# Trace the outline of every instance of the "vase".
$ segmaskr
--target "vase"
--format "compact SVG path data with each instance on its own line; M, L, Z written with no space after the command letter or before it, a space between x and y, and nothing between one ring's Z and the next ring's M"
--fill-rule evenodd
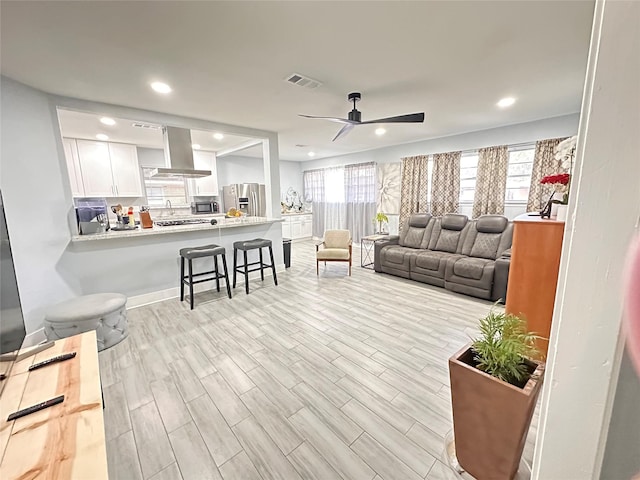
M552 218L556 218L557 216L558 207L562 204L558 203L552 203L550 217ZM562 202L564 198L564 194L560 192L555 192L552 197L553 202Z
M568 212L568 205L564 204L558 204L557 207L557 213L556 220L559 221L566 221Z

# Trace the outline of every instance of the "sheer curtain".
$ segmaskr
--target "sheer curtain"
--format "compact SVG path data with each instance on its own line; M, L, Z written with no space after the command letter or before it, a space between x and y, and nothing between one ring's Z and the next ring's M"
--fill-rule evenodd
M476 218L484 214L503 214L505 201L507 177L508 173L508 147L504 145L484 148L479 149L478 165L472 217Z
M347 229L346 215L344 173L345 169L342 165L337 167L324 168L325 182L325 203L321 206L323 218L322 227L319 237L323 237L326 230L339 229Z
M461 151L436 154L433 157L433 169L431 181L431 214L435 216L441 216L447 213L453 213L458 212L460 184L460 160L462 155Z
M549 139L537 141L536 145L532 170L531 181L527 205L527 211L539 211L547 201L553 190L552 186L541 185L540 182L544 176L559 173L559 163L555 157L555 147L562 141L567 138L561 138Z
M312 206L312 236L320 238L324 235L325 189L325 179L324 170L318 169L303 172L304 196L306 202L311 202Z
M344 176L346 211L346 224L351 233L354 242L360 242L361 238L374 233L374 225L373 221L376 214L376 164L372 162L360 164L348 165L344 167Z
M413 213L424 212L428 211L427 195L428 191L428 155L420 155L418 156L406 157L402 158L401 187L401 196L400 217L399 221L401 229L405 220Z

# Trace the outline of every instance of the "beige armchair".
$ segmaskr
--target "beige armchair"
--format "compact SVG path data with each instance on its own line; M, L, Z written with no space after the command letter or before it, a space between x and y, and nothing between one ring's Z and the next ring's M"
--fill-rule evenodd
M317 272L319 276L319 262L322 261L326 262L331 261L348 262L349 266L349 276L351 276L352 256L352 242L351 235L349 230L326 230L323 242L316 244ZM322 249L318 248L322 245Z

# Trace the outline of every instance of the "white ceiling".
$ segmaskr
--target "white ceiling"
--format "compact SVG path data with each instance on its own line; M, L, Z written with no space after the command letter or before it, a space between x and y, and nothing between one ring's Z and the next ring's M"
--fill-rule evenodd
M511 1L337 2L108 2L1 2L1 73L24 83L57 94L279 132L281 159L308 160L307 151L314 150L317 158L579 112L594 1ZM426 111L425 124L387 125L387 134L376 138L373 126L360 126L342 140L330 142L340 126L326 121L299 118L298 113L344 117L350 109L345 96L352 91L362 91L362 120ZM282 81L296 71L324 83L318 90L308 90ZM175 90L163 97L149 90L150 81L163 80ZM515 106L502 110L494 104L505 95L517 97Z
M58 115L62 136L66 137L96 140L96 134L106 134L111 142L127 143L150 148L164 148L162 129L152 129L138 128L132 126L136 119L129 119L113 118L115 125L105 125L100 122L101 115L58 109ZM247 137L225 134L223 139L219 140L214 138L212 134L220 132L195 130L191 129L192 144L199 144L202 150L218 152L227 149L239 146L252 139ZM245 155L250 151L257 151L261 152L261 148L240 151L237 155Z

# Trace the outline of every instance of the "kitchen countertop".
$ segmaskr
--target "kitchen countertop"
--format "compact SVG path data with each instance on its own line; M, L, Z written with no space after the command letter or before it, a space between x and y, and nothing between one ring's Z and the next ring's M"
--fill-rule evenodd
M290 216L307 215L312 215L312 212L288 212L286 213L282 213L282 216Z
M109 231L105 233L86 235L74 235L71 239L72 242L80 242L104 240L108 240L122 238L142 237L152 235L162 235L188 232L209 230L214 231L231 228L235 228L258 225L267 225L282 222L282 219L269 219L265 217L249 217L241 219L233 219L217 218L219 224L215 225L208 223L168 226L157 226L147 229L136 228L135 230L119 231ZM158 218L158 221L167 220L171 220L166 217L162 219Z

